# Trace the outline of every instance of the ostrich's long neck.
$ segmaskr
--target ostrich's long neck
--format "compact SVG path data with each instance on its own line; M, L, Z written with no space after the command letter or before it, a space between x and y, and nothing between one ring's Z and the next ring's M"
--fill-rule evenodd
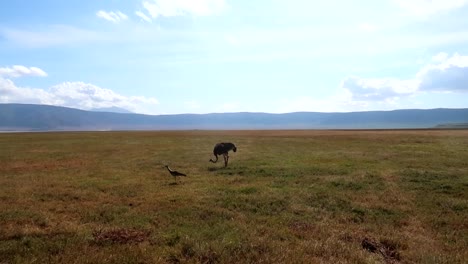
M216 163L218 160L218 156L215 154L214 153L216 160L214 160L210 159L211 162Z

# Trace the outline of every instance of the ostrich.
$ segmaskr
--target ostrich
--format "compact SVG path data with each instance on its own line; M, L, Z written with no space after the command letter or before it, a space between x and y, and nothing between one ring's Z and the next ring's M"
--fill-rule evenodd
M177 182L177 178L175 177L180 176L187 176L186 174L176 171L170 169L168 165L165 166L172 176L174 176L175 182Z
M223 155L225 167L227 167L229 158L228 152L231 150L233 150L233 152L236 152L237 150L236 146L232 143L217 143L214 148L213 153L216 159L217 160L214 160L210 159L210 162L216 163L218 160L218 155Z

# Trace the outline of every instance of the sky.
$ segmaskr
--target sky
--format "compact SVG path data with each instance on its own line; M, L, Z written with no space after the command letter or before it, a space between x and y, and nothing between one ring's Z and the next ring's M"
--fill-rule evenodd
M27 103L63 106L87 110L99 108L119 107L135 113L160 114L241 112L285 113L302 111L323 112L342 112L405 109L468 108L468 0L336 0L320 1L298 0L143 0L4 0L0 5L0 103Z

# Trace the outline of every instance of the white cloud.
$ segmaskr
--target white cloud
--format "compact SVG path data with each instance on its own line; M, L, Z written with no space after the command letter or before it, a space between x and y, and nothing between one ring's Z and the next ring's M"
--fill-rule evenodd
M134 13L144 21L151 23L152 21L153 20L142 12L141 11L137 11Z
M44 77L48 74L41 69L36 67L28 67L20 65L15 65L11 67L6 67L0 68L0 77L8 77L15 78L25 76L35 76Z
M161 16L166 17L181 16L185 15L204 16L218 14L226 8L226 4L224 0L146 0L142 2L143 6L152 18L156 18Z
M432 61L437 62L441 62L445 61L448 57L448 54L444 52L441 52L436 55L432 57Z
M419 92L468 92L468 56L462 56L458 54L454 54L451 58L444 53L439 53L431 59L437 64L430 64L421 68L414 78L405 80L393 78L373 78L347 77L341 84L341 88L350 93L353 100L360 101L393 101L403 97L409 96Z
M442 12L448 11L462 7L467 4L468 4L468 0L410 0L412 1L404 0L393 0L396 4L410 15L419 16L427 16Z
M421 69L415 77L421 81L419 89L422 91L434 91L457 92L468 92L468 56L462 56L456 53L451 57L441 57L444 55L438 55L436 59L438 59L437 64L428 65Z
M134 96L129 97L118 94L111 90L110 89L102 88L92 84L81 82L64 82L50 88L50 93L52 94L60 100L62 106L74 107L82 109L104 108L113 106L127 109L132 111L139 112L144 106L149 104L154 106L158 104L158 101L154 98L149 98Z
M28 88L24 88L18 87L11 80L0 77L0 103L21 103L44 104L53 104L57 103L54 96L48 92L41 89Z
M350 76L352 77L348 77L342 82L341 87L347 90L352 94L352 99L360 101L376 101L389 100L414 93L418 87L418 80L402 80L390 78L375 79L371 79L361 78L354 76Z
M96 15L99 17L114 23L118 23L124 20L128 20L128 16L123 13L119 11L114 12L112 11L109 12L101 10L96 13Z
M117 107L126 109L137 113L154 114L157 112L155 108L159 104L158 99L138 96L123 96L109 89L102 88L95 85L82 82L65 82L54 86L47 90L32 88L19 87L15 85L13 81L0 77L0 103L26 103L54 105L89 110L95 108Z

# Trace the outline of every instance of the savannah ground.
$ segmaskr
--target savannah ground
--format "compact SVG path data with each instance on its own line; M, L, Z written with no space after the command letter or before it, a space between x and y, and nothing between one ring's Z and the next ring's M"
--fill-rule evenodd
M468 130L397 130L393 131L219 131L11 133L0 134L0 263L400 263L466 263L468 257ZM231 153L229 167L223 168L222 159L216 164L209 163L214 143L230 140L238 146L238 153ZM175 181L164 168L166 164L189 175ZM370 242L370 246L363 246L363 241Z

